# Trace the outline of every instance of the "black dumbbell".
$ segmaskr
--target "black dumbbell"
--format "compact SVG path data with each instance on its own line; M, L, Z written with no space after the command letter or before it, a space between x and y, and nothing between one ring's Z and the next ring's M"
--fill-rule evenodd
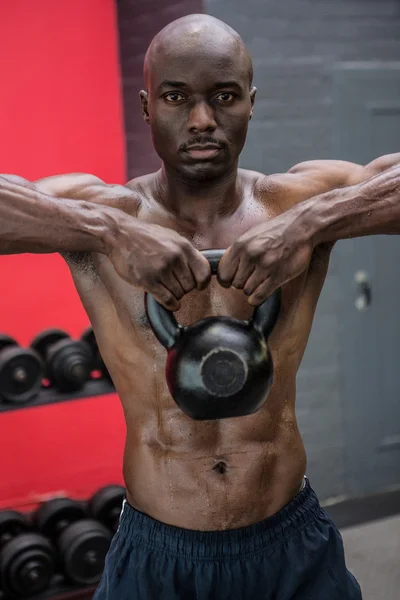
M30 347L41 356L45 364L45 375L52 385L61 391L76 391L82 388L90 378L91 368L91 354L89 346L83 342L78 340L72 340L66 332L58 329L48 329L36 336L32 341Z
M125 487L118 485L109 485L100 489L94 494L89 503L89 514L95 519L101 522L114 533L116 532L119 524L119 520L123 502L125 495Z
M28 521L24 515L16 511L6 510L0 512L0 586L4 594L13 598L25 598L45 591L49 586L55 570L55 561L54 550L48 539L42 535L31 531Z
M59 563L66 579L73 583L80 585L89 585L99 582L104 568L105 558L110 546L112 535L104 525L92 519L85 518L85 510L82 504L69 498L56 498L45 503L38 510L35 516L35 523L38 529L52 540L58 551Z
M37 352L29 348L21 348L15 339L5 334L0 334L0 399L6 403L15 404L22 404L30 401L37 396L41 388L44 374L44 369L42 361Z
M98 347L94 332L92 327L88 327L82 334L80 340L85 343L90 347L92 358L92 370L100 371L102 377L112 380L111 379L110 375L101 355Z

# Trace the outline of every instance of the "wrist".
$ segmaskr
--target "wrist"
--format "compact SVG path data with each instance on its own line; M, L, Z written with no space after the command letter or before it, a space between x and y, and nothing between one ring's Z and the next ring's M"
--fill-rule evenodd
M122 219L127 216L119 209L103 205L99 207L99 210L94 218L98 221L98 227L99 235L97 236L98 244L97 252L109 256L113 251L123 230Z
M322 232L321 229L321 206L316 198L312 198L294 206L282 215L286 217L290 215L291 221L290 226L294 233L294 237L299 241L311 244L314 249L321 242L320 240Z

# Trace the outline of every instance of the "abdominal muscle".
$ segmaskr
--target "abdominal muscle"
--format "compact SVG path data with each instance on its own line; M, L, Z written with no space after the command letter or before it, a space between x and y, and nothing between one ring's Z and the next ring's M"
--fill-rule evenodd
M164 390L158 401L143 397L140 411L126 410L127 436L124 457L124 474L128 502L137 509L162 522L184 528L199 530L223 530L241 527L260 521L276 513L292 499L301 488L306 466L305 450L297 426L292 408L287 408L274 415L277 404L287 407L294 404L288 399L283 403L271 393L265 405L256 414L219 421L194 421L183 413ZM123 406L130 406L129 398L121 398Z

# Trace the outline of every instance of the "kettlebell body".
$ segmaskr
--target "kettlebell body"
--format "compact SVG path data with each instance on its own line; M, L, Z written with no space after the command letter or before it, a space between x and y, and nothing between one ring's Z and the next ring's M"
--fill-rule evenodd
M197 420L221 419L247 415L256 412L265 402L273 382L273 364L267 341L279 315L280 305L280 291L278 290L259 307L255 310L251 320L244 321L225 316L205 318L191 325L184 327L178 324L173 314L162 306L151 295L145 294L145 304L147 316L156 336L168 351L166 366L166 379L169 390L176 403L190 417ZM211 250L202 252L208 259L215 275L223 250Z

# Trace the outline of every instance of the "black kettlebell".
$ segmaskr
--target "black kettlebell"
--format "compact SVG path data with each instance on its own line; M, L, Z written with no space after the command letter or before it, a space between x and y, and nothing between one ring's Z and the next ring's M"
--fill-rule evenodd
M149 294L145 294L145 304L147 317L158 340L168 351L165 373L169 390L176 403L188 416L198 420L224 419L252 414L263 405L273 382L273 364L267 341L278 319L281 300L281 290L277 290L255 310L250 320L244 321L230 317L211 317L185 327L179 325L173 313L166 309ZM216 275L219 262L225 250L204 250L202 253L210 263L212 275Z
M193 419L200 420L222 419L251 414L257 411L265 401L273 381L273 364L267 341L279 317L281 294L277 289L265 302L255 309L251 318L247 322L226 316L205 318L187 327L179 325L174 315L160 304L149 294L145 293L145 306L148 319L158 340L168 351L166 366L166 378L170 393L180 408ZM212 274L216 274L224 250L208 250L201 253L209 260Z

